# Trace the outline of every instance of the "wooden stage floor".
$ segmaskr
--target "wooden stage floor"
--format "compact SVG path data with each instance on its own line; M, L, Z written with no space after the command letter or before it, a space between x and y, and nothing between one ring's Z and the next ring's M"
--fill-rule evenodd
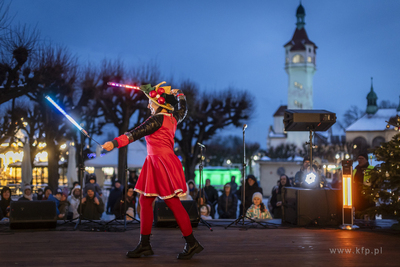
M354 231L349 231L332 228L311 228L272 226L267 229L257 228L252 228L245 230L238 227L224 228L228 223L216 223L210 222L214 224L214 232L201 225L194 230L195 235L205 248L203 252L194 256L192 260L186 261L177 260L175 255L182 250L184 242L178 229L160 228L153 228L152 244L155 255L150 257L137 259L129 259L125 257L126 251L136 246L139 235L139 224L130 225L125 232L120 231L115 227L114 232L106 232L98 230L95 225L91 228L86 226L73 232L73 226L64 225L58 227L54 230L9 230L8 226L0 226L0 266L114 266L277 266L400 266L400 232L393 231L388 229L361 229Z

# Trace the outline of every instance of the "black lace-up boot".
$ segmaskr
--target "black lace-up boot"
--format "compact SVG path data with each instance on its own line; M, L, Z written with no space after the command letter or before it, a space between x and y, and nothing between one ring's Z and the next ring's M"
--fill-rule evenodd
M134 250L130 251L127 252L126 256L130 258L138 258L142 256L145 256L154 255L154 253L150 244L150 235L141 235L140 237L140 241L136 248Z
M192 233L188 236L184 237L186 241L186 243L183 252L179 253L177 257L179 259L190 259L192 258L194 254L199 253L204 249L198 241L197 241Z

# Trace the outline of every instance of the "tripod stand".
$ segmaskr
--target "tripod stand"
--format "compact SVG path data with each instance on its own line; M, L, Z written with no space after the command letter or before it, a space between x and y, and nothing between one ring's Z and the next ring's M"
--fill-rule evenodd
M202 195L203 194L206 192L203 192L202 183L203 165L203 148L205 148L206 147L202 144L200 143L196 143L200 146L200 156L199 175L199 193L198 204L198 209L200 221L202 223L209 228L210 231L214 231L213 230L210 224L201 217L201 210L200 212Z
M226 229L232 225L236 224L234 225L241 224L241 226L245 226L245 218L249 220L253 223L257 223L265 228L267 227L261 223L256 221L250 217L246 216L245 201L245 189L246 185L245 176L245 171L247 164L246 165L245 140L245 129L247 128L247 124L244 124L243 129L243 160L242 179L242 201L243 213L237 219L227 226L224 228Z

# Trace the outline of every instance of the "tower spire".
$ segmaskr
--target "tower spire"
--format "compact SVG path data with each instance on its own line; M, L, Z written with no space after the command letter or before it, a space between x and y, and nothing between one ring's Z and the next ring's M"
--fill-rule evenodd
M297 29L301 29L304 28L305 22L304 20L305 16L305 10L300 1L300 4L297 9L296 13L297 21L296 26L297 24Z
M375 114L378 109L377 104L376 105L378 97L374 91L373 86L373 77L371 77L371 87L370 91L367 96L367 106L366 113L369 114Z

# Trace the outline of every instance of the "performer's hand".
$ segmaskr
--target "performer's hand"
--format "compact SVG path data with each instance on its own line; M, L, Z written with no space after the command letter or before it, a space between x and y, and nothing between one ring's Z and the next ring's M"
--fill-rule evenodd
M180 89L173 89L172 88L171 93L175 96L178 94L179 90Z
M107 142L102 145L103 149L108 150L106 151L111 151L114 147L113 143L109 141Z

